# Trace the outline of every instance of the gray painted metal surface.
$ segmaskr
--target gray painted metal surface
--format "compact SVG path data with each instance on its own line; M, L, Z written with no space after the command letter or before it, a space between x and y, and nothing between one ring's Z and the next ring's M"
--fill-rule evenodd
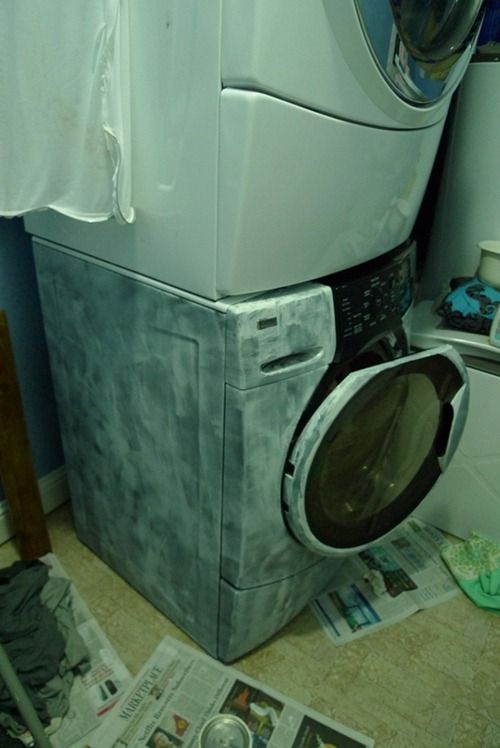
M260 297L210 308L59 251L35 244L36 262L60 418L76 528L81 539L212 655L231 662L274 634L327 586L341 561L324 558L303 548L287 530L280 507L283 467L297 421L333 355L335 343L331 291L320 284L309 284Z
M311 420L297 432L298 423L335 354L335 320L331 289L325 285L310 283L244 299L206 303L88 261L77 254L35 244L35 256L58 405L76 528L80 538L211 654L225 661L234 660L271 637L330 584L349 548L326 558L327 548L309 538L303 504L310 459L331 420L374 372L400 364L396 361L354 372L317 407ZM453 425L458 435L463 425L465 403L457 400ZM466 381L464 366L450 348L435 351L451 360ZM295 526L295 536L288 527L285 514ZM433 356L432 351L415 357Z

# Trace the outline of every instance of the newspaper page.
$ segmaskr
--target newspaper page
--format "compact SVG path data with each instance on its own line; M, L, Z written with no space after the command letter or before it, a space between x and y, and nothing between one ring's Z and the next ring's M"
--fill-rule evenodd
M237 671L167 636L162 641L120 702L99 729L91 735L86 748L198 748L200 733L207 720L218 713L233 714L242 719L250 730L253 748L370 748L375 745L373 740L317 713ZM233 746L229 739L227 746Z
M420 610L434 605L456 596L460 591L441 557L441 551L448 543L445 537L435 528L412 517L381 543L375 544L356 554L345 562L335 580L334 586L330 591L314 600L311 607L326 632L336 645L340 645L397 622Z
M90 669L82 676L75 677L70 694L70 707L59 728L50 737L53 748L82 748L86 745L90 733L102 723L103 719L116 704L133 679L76 589L72 583L71 589L74 616L77 629L90 651ZM40 559L49 566L49 576L69 578L54 554L48 553Z

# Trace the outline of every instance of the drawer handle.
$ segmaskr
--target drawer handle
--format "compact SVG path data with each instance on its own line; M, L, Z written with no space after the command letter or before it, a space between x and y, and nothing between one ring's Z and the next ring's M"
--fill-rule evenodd
M323 353L323 347L317 347L308 350L289 354L285 356L274 359L271 361L261 365L261 371L265 373L273 373L308 363L316 359L320 358Z

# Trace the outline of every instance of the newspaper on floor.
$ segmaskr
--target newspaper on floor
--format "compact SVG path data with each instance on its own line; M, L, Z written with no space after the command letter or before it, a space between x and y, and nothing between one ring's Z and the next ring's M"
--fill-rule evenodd
M133 682L120 702L102 725L90 738L87 748L198 748L200 732L208 719L219 713L232 714L243 720L251 732L252 748L325 748L333 746L337 748L370 748L374 746L373 740L325 717L307 708L234 669L167 636L162 641L150 659ZM230 748L239 743L229 739L216 744Z
M326 632L336 645L340 645L397 622L420 610L445 601L459 594L459 589L441 558L441 550L449 543L437 529L418 520L411 518L381 543L375 544L349 558L341 568L330 591L314 600L311 607Z
M116 704L132 680L131 676L76 589L72 583L71 588L75 624L90 652L90 668L86 674L75 678L70 692L70 708L57 731L49 736L53 748L83 748L87 743L90 733L102 723L103 719ZM48 565L50 576L69 578L54 553L49 553L39 559Z

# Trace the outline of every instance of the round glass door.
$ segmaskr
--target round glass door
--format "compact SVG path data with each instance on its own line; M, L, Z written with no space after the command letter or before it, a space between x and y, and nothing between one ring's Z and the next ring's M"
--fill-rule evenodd
M437 101L460 81L473 51L473 42L477 36L484 13L485 0L471 0L465 3L454 0L355 0L359 18L366 40L381 71L388 82L403 98L414 104L429 104Z
M477 28L477 20L484 4L484 0L469 0L465 3L454 0L390 0L396 25L401 38L407 49L415 58L423 63L433 64L444 61L464 49L464 44L469 44L473 30Z
M292 532L313 550L328 553L328 549L342 549L359 547L380 537L395 527L410 514L425 496L442 472L442 459L456 440L456 430L463 427L464 415L457 406L466 407L466 398L456 396L467 389L465 369L456 352L449 356L420 354L355 372L342 381L316 411L294 446L284 484L284 499Z

